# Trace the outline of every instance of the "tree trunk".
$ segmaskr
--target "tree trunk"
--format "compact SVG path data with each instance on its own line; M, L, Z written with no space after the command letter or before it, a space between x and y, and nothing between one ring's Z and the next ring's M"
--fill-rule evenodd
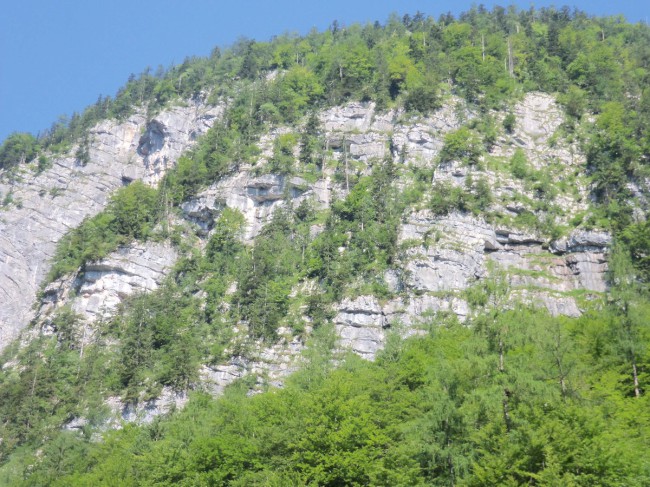
M510 391L505 387L503 391L504 393L504 397L502 403L503 407L503 411L504 421L506 427L506 431L510 433L511 427L511 420L509 414L509 401Z
M559 357L556 357L556 363L558 367L559 382L561 389L561 393L564 398L566 395L566 384L564 379L564 375L562 369L561 363Z
M514 60L512 51L512 47L510 38L508 38L508 71L510 76L514 78Z
M35 386L37 381L38 369L39 371L38 367L35 367L34 375L31 388L30 398L33 398L35 391Z
M634 353L632 353L632 367L633 373L634 389L635 397L640 397L640 390L636 362Z
M627 339L630 343L628 351L630 360L632 365L632 369L634 388L635 397L640 397L640 387L639 383L637 367L636 362L636 357L633 346L630 344L634 342L633 341L632 325L631 320L629 317L629 304L627 300L625 300L623 305L623 309L625 318L624 322L624 326L627 337Z
M451 452L451 448L452 442L449 433L449 422L447 418L444 422L445 433L447 444L448 451L447 454L447 460L449 471L450 479L450 483L451 487L454 487L455 483L455 471L452 457Z
M346 190L349 194L349 184L348 163L348 158L346 141L344 138L343 140L344 159L345 165L345 170L346 186Z
M82 361L84 352L84 347L86 335L86 326L82 325L83 327L83 333L80 345L80 351L78 368L76 376L77 380L79 378L81 366Z
M499 338L499 372L503 373L505 371L504 360L504 346L502 338Z
M484 63L485 59L485 45L484 34L481 34L481 38L482 54L482 60Z

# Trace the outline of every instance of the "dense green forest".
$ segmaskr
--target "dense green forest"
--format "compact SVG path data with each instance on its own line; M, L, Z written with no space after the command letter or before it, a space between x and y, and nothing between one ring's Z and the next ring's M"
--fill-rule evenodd
M87 130L104 118L123 119L141 109L150 117L166 106L195 96L226 105L224 116L154 189L136 181L115 193L104 211L62 237L48 280L74 273L133 239L173 241L183 255L160 290L128 299L118 317L99 323L93 343L81 347L79 319L70 309L62 309L51 323L54 334L38 334L28 344L16 342L4 351L0 361L20 364L0 372L0 485L268 485L613 486L650 485L650 406L647 391L650 374L650 228L643 205L634 199L630 185L650 177L650 28L615 17L598 18L570 8L529 9L476 7L460 15L392 17L384 24L341 26L335 21L326 32L279 36L265 43L243 38L227 49L216 48L208 58L190 58L179 66L133 76L114 98L101 98L84 112L59 121L40 137L14 133L0 147L0 169L11 175L26 168L43 172L50 158L76 147L78 160L87 156ZM256 170L317 180L328 157L316 111L354 100L374 101L381 111L400 106L415 117L437 110L453 95L462 97L478 115L472 122L447 135L437 163L458 159L471 168L478 165L500 133L513 131L512 103L531 90L555 94L567 114L561 136L577 141L586 155L586 168L593 195L589 218L574 221L585 228L605 228L613 233L608 294L590 302L581 318L554 317L521 301L508 301L508 282L497 272L466 292L473 314L462 324L451 314L430 315L420 336L403 340L396 328L374 363L336 349L331 305L346 296L369 294L385 299L393 294L382 277L399 256L398 227L406 209L417 204L440 216L457 211L496 221L502 216L489 213L491 190L485 179L475 179L461 189L432 183L429 170L400 165L400 154L375 161L367 174L336 173L349 192L325 212L305 203L278 210L250 248L241 243L243 216L234 209L221 212L204 251L199 251L185 229L169 223L183 201L245 164L256 166L259 136L274 127L288 126L294 131L276 139L270 161ZM278 390L245 378L228 388L220 399L195 390L200 364L218 364L233 350L233 324L246 322L252 339L273 343L281 325L308 340L304 366ZM107 430L105 398L112 395L133 403L158 396L163 387L192 392L184 409L144 425ZM516 153L508 167L514 177L531 186L547 209L554 187L549 177ZM528 213L513 222L555 239L570 229ZM64 430L62 426L78 416L88 420L80 432ZM316 289L295 295L292 290L309 281ZM307 314L314 331L308 335L299 313ZM508 112L501 125L495 122L494 111ZM309 232L315 222L324 228L316 237ZM246 342L237 352L246 357Z
M447 317L434 317L426 336L404 342L395 334L374 364L351 355L339 358L339 367L331 367L333 337L327 325L317 331L304 369L292 376L285 388L248 397L249 382L239 383L218 400L196 392L183 411L143 427L130 425L121 430L102 433L103 441L94 440L91 426L81 434L64 431L47 440L35 458L19 449L2 470L7 486L25 476L24 485L546 485L646 485L650 479L650 468L646 454L650 424L647 395L635 396L629 351L636 350L639 368L648 361L648 302L638 296L624 296L635 311L626 317L614 307L573 320L552 318L541 312L521 307L506 313L496 311L479 316L466 327ZM50 370L40 372L59 381L64 373L74 391L40 390L53 385L42 382L33 396L66 399L66 394L87 393L89 388L73 378L77 372L76 352L60 353L50 359ZM97 358L82 367L83 382L98 381L101 368ZM130 379L129 362L117 374L116 380ZM20 417L34 418L39 414L32 409ZM30 407L52 408L35 400ZM648 373L639 376L641 384L647 383Z

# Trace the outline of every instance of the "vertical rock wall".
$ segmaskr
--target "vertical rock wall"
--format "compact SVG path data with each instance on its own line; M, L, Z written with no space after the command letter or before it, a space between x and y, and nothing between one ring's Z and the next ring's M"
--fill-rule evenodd
M38 290L46 275L58 241L67 231L77 226L86 218L95 215L105 207L113 191L137 179L144 179L153 184L174 164L179 155L193 143L196 138L207 130L222 111L222 107L208 107L198 103L191 103L185 106L172 108L158 115L148 122L140 112L121 122L109 120L100 123L90 131L89 160L84 166L74 156L76 146L65 156L52 158L52 167L37 176L30 169L23 169L16 181L0 183L0 194L11 194L14 203L0 213L0 349L4 348L34 316L32 308Z

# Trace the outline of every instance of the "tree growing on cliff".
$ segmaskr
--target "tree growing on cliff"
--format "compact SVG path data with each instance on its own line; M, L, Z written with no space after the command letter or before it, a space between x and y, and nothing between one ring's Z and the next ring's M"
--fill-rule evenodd
M34 159L38 152L39 148L37 139L32 135L28 133L12 133L4 142L0 148L0 169L9 169L21 165Z

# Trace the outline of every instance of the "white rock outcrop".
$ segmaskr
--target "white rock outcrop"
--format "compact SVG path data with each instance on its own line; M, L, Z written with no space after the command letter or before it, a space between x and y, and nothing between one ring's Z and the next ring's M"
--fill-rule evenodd
M224 178L182 205L185 218L197 225L202 233L207 234L211 229L221 210L226 207L240 211L244 216L246 224L243 236L244 240L250 242L258 234L277 208L286 205L288 201L298 204L305 198L314 198L317 202L319 197L307 182L297 177L288 177L270 174L259 176L254 176L245 172L241 172L232 176Z
M107 318L113 315L117 307L125 297L138 293L150 292L158 288L168 271L176 261L177 253L171 246L162 244L152 243L140 244L136 243L119 249L101 261L87 265L80 281L76 296L72 301L72 310L81 315L91 322L99 318Z
M101 122L90 131L89 160L84 166L74 158L75 146L66 157L53 157L51 168L36 176L26 169L15 182L0 182L0 191L3 195L12 194L14 204L2 211L0 221L0 349L4 348L34 316L32 308L38 290L47 272L58 241L67 231L77 226L86 218L95 215L104 208L113 191L136 179L144 179L153 183L159 179L167 168L172 166L182 151L188 148L198 136L206 131L223 110L219 107L207 107L196 101L182 107L174 107L159 114L148 124L143 114L137 113L122 122L108 120Z
M201 388L214 395L221 395L225 388L237 380L249 376L255 376L259 385L267 384L277 387L281 387L286 377L297 370L300 364L301 354L305 347L304 341L300 337L294 336L287 330L279 330L281 337L271 346L260 341L253 343L247 357L237 355L230 358L227 362L214 365L204 365L199 372L201 383Z
M138 143L137 153L145 169L144 180L152 185L158 183L167 170L174 166L178 158L198 137L206 132L223 113L224 107L220 105L213 107L206 106L199 101L193 100L183 106L173 107L158 114L147 124L145 130Z
M388 329L397 324L403 325L401 332L406 336L417 331L419 325L433 313L453 313L463 322L472 312L461 293L496 272L503 272L509 289L509 301L518 300L546 308L551 315L580 316L581 311L571 291L581 290L597 293L606 291L607 252L612 238L605 232L575 232L566 239L552 244L551 248L561 248L565 254L557 255L544 248L542 238L517 231L494 227L475 217L456 213L442 217L435 217L427 209L410 214L401 226L399 241L408 245L397 271L389 272L387 278L394 289L401 289L405 296L381 304L374 296L360 296L355 299L345 299L336 306L335 326L343 348L348 348L365 358L372 359L383 346Z

